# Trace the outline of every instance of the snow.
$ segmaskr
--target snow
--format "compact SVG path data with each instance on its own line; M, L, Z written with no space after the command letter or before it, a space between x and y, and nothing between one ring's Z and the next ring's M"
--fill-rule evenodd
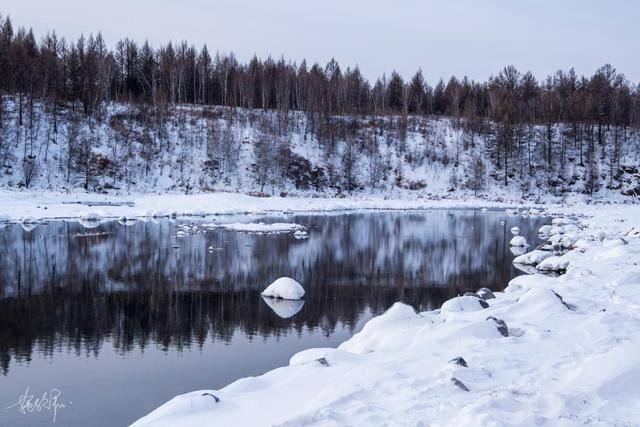
M277 298L287 300L299 300L303 299L305 292L303 287L296 281L287 277L281 277L269 285L261 294L264 297Z
M514 264L531 265L536 265L545 259L553 256L553 252L536 249L532 251L516 257L513 261Z
M517 235L512 238L510 242L510 246L519 247L524 247L529 246L527 242L525 237Z
M474 296L464 295L449 300L444 303L441 308L441 313L445 318L452 313L476 311L481 310L489 306L483 299Z
M241 379L219 390L204 390L180 395L134 423L136 427L146 426L255 425L257 413L263 425L463 425L486 426L523 425L636 425L640 408L640 314L640 236L627 234L640 225L639 206L552 208L555 213L590 213L579 220L580 231L575 234L577 246L564 255L547 257L538 264L565 268L567 273L557 276L538 273L516 277L484 307L474 295L462 295L445 302L441 309L417 314L412 307L397 302L382 315L371 319L362 330L336 349L308 349L291 357L289 365L256 377ZM557 227L570 225L556 220Z
M567 269L570 263L570 259L564 255L560 256L552 256L545 259L540 262L536 267L539 271L548 272L562 271Z
M335 212L365 209L387 210L394 209L467 208L479 208L487 206L495 208L507 206L506 202L477 199L458 199L411 197L401 199L375 195L362 196L350 198L306 197L295 198L285 197L254 197L244 194L219 192L207 194L171 194L157 195L149 194L118 196L114 195L99 195L87 193L32 192L0 191L0 214L15 222L26 215L42 219L78 218L99 203L100 213L104 219L117 219L122 217L143 219L157 217L161 214L171 217L188 216L256 214L286 214L316 212Z

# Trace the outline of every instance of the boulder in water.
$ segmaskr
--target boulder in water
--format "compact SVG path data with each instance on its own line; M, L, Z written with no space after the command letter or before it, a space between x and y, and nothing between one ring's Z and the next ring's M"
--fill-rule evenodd
M510 246L517 247L524 247L529 246L526 240L523 236L515 236L511 239L510 244Z
M277 298L289 300L302 300L305 294L304 288L296 281L287 277L281 277L268 286L262 293L261 295L265 297Z

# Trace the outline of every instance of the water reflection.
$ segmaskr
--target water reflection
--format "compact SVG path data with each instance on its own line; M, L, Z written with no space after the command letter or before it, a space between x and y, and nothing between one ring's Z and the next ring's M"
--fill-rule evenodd
M283 319L287 319L294 316L296 314L301 310L304 304L304 300L289 300L274 298L262 297L262 299L273 311L278 316Z
M176 238L176 224L165 219L156 222L126 221L126 227L115 221L106 223L50 222L30 231L14 224L0 231L0 369L6 376L12 363L31 361L35 353L45 357L66 351L97 356L106 341L122 353L155 344L165 351L180 350L190 346L202 347L207 340L229 343L234 335L267 338L319 328L328 337L340 324L353 329L363 313L378 314L400 299L422 310L437 307L445 299L482 286L500 290L514 274L508 244L511 226L517 224L528 239L534 239L542 219L507 218L502 213L471 211L428 211L397 213L366 213L332 216L299 216L288 219L310 226L310 239L297 240L291 235L251 235L219 231ZM263 302L258 292L280 275L293 277L306 287L306 303ZM224 250L206 251L210 247Z

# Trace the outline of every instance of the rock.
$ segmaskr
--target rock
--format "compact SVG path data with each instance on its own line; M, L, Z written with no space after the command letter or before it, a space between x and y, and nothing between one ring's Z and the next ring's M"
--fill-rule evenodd
M470 391L468 387L463 383L461 381L454 377L451 378L452 383L463 390L468 392Z
M508 327L504 321L500 319L498 319L492 316L488 316L486 320L490 320L494 322L495 323L498 330L504 337L508 337L509 335Z
M220 402L220 399L216 396L211 393L206 392L201 395L202 396L209 396L213 398L215 402L216 403Z
M305 294L304 288L296 281L287 277L281 277L268 286L262 293L261 295L265 297L279 298L289 300L302 300Z
M449 363L454 363L457 365L464 367L468 367L468 365L464 358L463 358L459 356L450 360L449 359Z
M640 228L633 227L625 233L625 236L634 237L640 237Z
M325 367L328 367L329 365L329 363L326 358L322 357L316 360L319 364Z
M574 307L570 305L563 300L563 297L556 292L552 290L552 291L554 294L566 308L570 310L574 310Z
M478 289L477 293L483 300L494 299L495 299L495 296L491 290L485 287Z

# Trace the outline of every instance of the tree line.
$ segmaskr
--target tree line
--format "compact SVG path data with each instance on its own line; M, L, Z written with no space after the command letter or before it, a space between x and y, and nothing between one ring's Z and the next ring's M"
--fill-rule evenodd
M294 110L332 115L341 114L428 114L490 119L510 125L519 121L541 123L553 122L588 123L637 127L640 123L640 89L609 65L604 65L590 77L578 76L574 70L558 71L540 82L529 72L522 73L510 65L483 83L454 76L431 87L419 69L408 82L396 71L371 83L365 79L357 66L344 69L333 59L325 65L289 62L283 58L262 60L254 56L248 63L239 62L233 53L212 55L205 44L200 50L186 42L171 43L155 48L147 42L141 45L128 38L118 41L113 49L109 49L100 33L69 42L52 32L38 40L31 29L14 29L10 18L0 18L0 89L5 93L17 94L28 101L33 98L72 103L87 114L98 113L108 102L133 102L157 105L183 103L269 109L284 111Z

